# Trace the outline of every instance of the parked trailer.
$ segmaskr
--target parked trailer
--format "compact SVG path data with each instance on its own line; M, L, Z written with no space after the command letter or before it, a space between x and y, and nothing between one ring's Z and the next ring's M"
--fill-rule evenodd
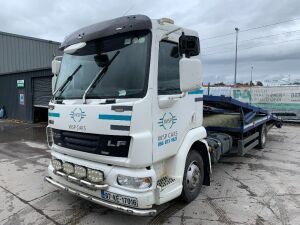
M222 154L229 153L236 153L240 156L243 156L246 152L255 147L262 149L265 147L268 132L274 125L279 128L282 126L282 120L278 117L261 108L236 100L231 97L219 96L204 95L203 112L204 112L203 119L203 124L208 132L207 141L211 148L211 157L213 162L217 162Z

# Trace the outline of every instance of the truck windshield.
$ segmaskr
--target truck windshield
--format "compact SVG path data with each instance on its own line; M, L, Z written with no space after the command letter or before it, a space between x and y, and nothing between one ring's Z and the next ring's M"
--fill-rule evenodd
M59 75L56 84L56 88L61 86L72 72L81 64L81 68L60 95L54 96L60 99L75 99L82 98L84 92L91 83L99 71L104 67L107 67L100 81L95 84L85 98L137 98L144 97L147 89L148 71L150 56L150 52L151 36L150 31L137 31L113 36L88 42L86 46L71 54L64 54ZM117 56L108 67L107 64L119 50L118 58Z

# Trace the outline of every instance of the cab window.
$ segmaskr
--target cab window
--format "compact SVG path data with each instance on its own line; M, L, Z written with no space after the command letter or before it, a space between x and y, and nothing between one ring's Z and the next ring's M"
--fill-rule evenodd
M163 41L161 41L159 45L159 50L158 73L158 95L178 94L182 92L180 90L179 71L179 62L180 58L178 50L178 44L173 42Z

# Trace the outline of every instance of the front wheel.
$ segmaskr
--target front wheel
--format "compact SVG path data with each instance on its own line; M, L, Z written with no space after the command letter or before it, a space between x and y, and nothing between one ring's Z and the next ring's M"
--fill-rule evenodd
M202 187L203 182L204 178L204 167L202 158L200 154L200 153L195 150L191 150L188 155L186 161L184 174L183 181L183 188L182 192L181 197L184 201L189 202L193 201L198 195Z

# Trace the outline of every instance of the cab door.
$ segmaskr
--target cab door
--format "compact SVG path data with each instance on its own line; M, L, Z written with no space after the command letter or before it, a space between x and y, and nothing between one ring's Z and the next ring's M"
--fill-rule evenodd
M195 108L194 99L187 93L182 93L180 89L179 68L179 62L180 58L178 50L178 36L170 41L170 37L168 41L162 40L158 42L159 49L158 54L157 77L157 84L155 85L154 92L156 92L153 103L153 161L156 162L176 154L187 132L191 129L195 113Z

